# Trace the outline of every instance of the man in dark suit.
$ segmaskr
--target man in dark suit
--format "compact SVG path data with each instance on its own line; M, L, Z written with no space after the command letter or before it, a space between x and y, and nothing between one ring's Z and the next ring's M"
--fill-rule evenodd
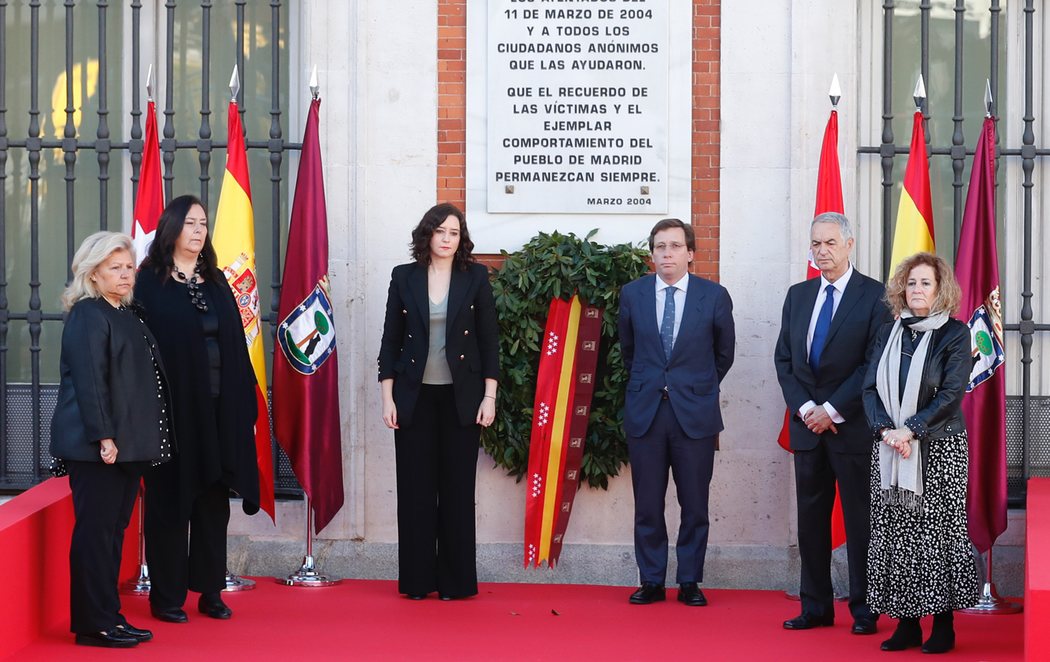
M723 428L719 405L719 384L733 363L735 338L731 299L724 286L687 273L696 247L692 228L678 219L664 219L655 225L648 239L656 272L625 285L620 296L619 333L624 363L629 373L624 412L624 429L627 437L635 503L635 550L642 586L630 596L630 604L646 604L666 599L664 586L668 553L665 502L669 470L673 472L682 516L676 545L678 600L690 606L705 606L708 602L697 584L702 581L709 527L708 498L718 434Z
M798 542L801 565L800 595L802 614L783 623L785 629L800 630L832 625L834 618L831 573L831 519L837 480L846 528L849 575L849 606L853 620L853 634L874 634L877 621L866 603L867 551L870 535L870 468L872 439L861 401L862 384L877 330L890 316L882 299L884 286L855 270L848 259L854 242L849 222L841 213L819 214L811 223L811 254L822 275L790 287L784 304L782 325L774 355L778 378L791 417L790 443L794 456L798 517Z

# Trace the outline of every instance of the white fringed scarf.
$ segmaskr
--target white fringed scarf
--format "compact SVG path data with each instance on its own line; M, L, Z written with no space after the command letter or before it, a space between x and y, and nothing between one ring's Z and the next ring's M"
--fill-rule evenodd
M904 426L904 422L917 412L919 389L933 330L940 328L949 320L949 314L941 311L907 326L911 330L924 333L912 357L905 382L904 393L900 394L900 377L902 345L902 337L906 327L901 321L915 316L906 308L894 323L877 366L876 383L878 394L883 405L898 429ZM918 442L914 444L909 458L905 459L893 448L887 444L879 443L879 456L880 484L884 504L899 504L917 512L921 511L923 492L921 454Z

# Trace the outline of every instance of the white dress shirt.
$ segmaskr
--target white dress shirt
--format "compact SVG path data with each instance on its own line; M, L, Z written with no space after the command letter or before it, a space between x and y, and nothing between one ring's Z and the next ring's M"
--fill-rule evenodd
M673 284L676 289L674 296L675 308L675 315L672 346L677 337L681 325L681 321L685 308L686 294L689 278L688 271L680 280ZM670 286L657 275L656 279L656 308L657 332L659 333L663 317L667 291Z
M814 304L808 329L806 345L807 349L807 360L809 354L817 321L820 311L823 306L827 296L826 290L828 285L832 285L835 290L832 319L837 312L841 302L843 294L854 271L851 262L846 272L832 284L822 275L820 279L820 287ZM834 423L839 424L846 421L829 401L822 404ZM807 413L817 405L814 401L809 400L799 408L799 415L804 419Z

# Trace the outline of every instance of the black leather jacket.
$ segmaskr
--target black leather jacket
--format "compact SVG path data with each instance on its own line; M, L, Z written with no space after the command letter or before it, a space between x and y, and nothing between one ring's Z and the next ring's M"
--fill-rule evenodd
M973 365L970 334L968 326L953 318L949 320L941 327L933 332L922 373L922 380L919 388L917 412L904 422L919 441L934 440L958 434L966 430L961 410L961 404ZM884 428L896 427L882 403L877 391L876 382L877 368L892 326L889 322L879 331L864 385L863 397L864 409L873 432L876 436Z
M72 306L66 319L62 336L58 400L51 426L51 454L57 458L80 461L101 461L99 441L111 437L118 449L117 462L150 461L160 458L161 423L172 412L166 398L159 398L155 360L162 380L166 380L152 334L132 310L115 308L103 299L83 299ZM175 439L169 438L173 450Z

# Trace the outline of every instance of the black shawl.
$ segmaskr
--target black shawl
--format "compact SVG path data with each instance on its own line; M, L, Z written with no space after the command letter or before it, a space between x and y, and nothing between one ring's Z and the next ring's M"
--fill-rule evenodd
M236 491L243 498L243 511L250 515L259 511L259 480L254 435L257 407L254 372L251 365L239 312L227 283L204 282L203 289L219 320L218 340L221 357L220 392L217 411L210 394L208 356L199 313L191 302L184 285L170 278L162 283L159 276L147 266L139 272L135 288L135 297L145 310L145 321L156 338L167 372L173 404L172 416L177 442L180 494L169 496L177 500L187 516L194 499L203 489L219 481Z

